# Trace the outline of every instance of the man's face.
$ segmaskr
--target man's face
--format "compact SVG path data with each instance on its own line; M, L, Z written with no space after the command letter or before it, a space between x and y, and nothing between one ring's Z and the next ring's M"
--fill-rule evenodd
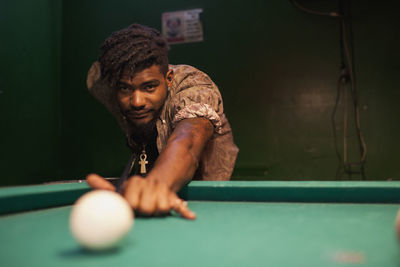
M120 80L117 85L117 99L122 111L127 118L134 126L139 128L148 126L156 120L167 96L167 87L172 85L171 83L173 75L172 69L165 75L160 71L160 67L158 65L154 65L135 74L132 78L127 71L124 71Z

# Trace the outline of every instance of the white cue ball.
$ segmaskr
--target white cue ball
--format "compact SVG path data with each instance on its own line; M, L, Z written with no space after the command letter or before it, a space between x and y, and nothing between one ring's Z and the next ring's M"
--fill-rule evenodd
M103 190L95 190L85 194L77 200L70 214L70 229L77 242L87 249L92 250L104 250L113 248L125 237L133 226L134 216L133 212L127 201L119 194L115 192Z

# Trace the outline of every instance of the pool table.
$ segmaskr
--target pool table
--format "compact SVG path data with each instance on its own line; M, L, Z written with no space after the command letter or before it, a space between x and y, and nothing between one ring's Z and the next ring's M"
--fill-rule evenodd
M81 195L90 190L84 181L65 183L0 188L0 266L8 267L15 266L163 266L349 266L400 267L400 248L394 224L396 215L400 207L400 181L371 182L361 181L340 181L335 182L309 181L284 182L278 181L233 181L227 182L193 181L178 193L188 201L189 206L197 215L197 219L193 221L183 219L175 214L163 217L137 217L132 230L117 249L100 253L88 252L79 247L69 232L69 215L74 201Z

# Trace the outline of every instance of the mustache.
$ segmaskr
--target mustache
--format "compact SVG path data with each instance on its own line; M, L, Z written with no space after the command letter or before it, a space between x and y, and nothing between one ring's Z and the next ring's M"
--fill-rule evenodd
M125 115L126 115L130 116L128 115L138 116L146 114L153 112L153 110L151 109L140 109L138 110L132 109L130 110L125 111Z

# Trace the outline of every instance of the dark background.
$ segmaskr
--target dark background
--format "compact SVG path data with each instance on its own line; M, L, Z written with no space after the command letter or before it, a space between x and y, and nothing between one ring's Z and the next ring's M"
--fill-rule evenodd
M0 185L25 184L68 179L82 179L87 173L97 172L105 176L118 176L129 157L123 135L111 115L88 94L85 84L87 71L97 56L99 46L110 33L133 23L141 23L161 30L161 12L198 8L203 8L202 18L205 42L171 45L170 60L173 64L190 64L208 73L219 87L224 99L225 109L234 131L234 137L240 151L233 179L304 180L362 179L358 175L336 177L338 159L335 151L331 115L334 106L340 69L340 24L338 19L307 14L297 9L287 0L253 0L247 1L227 0L135 0L67 0L2 0L0 4ZM354 61L362 130L368 146L368 153L365 168L366 180L400 179L398 156L400 127L399 82L400 72L399 4L395 1L352 0L351 4L354 44ZM304 6L323 11L337 11L339 1L327 0L299 0ZM349 159L355 161L360 158L353 118L349 118ZM339 116L337 130L343 133L343 123ZM342 134L337 137L342 143Z

